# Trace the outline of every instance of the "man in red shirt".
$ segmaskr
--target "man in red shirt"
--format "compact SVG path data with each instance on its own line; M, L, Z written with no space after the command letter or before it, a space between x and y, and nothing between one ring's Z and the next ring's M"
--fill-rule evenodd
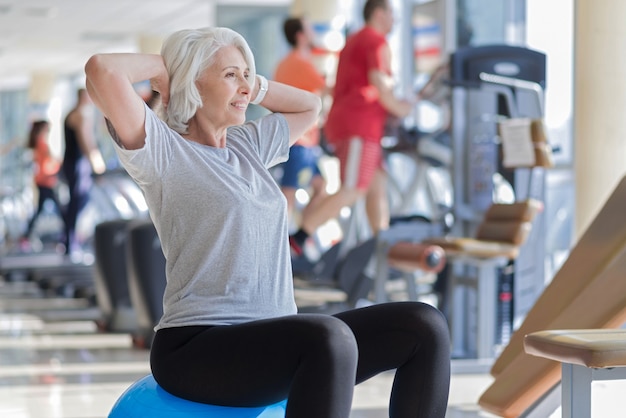
M290 148L289 159L283 165L283 175L280 182L281 189L287 200L290 216L295 206L295 194L298 188L310 189L310 201L302 211L303 215L315 208L317 203L326 196L326 182L319 169L318 162L322 152L319 146L320 136L320 128L316 124L308 131ZM280 61L275 71L274 80L305 90L316 93L321 96L327 93L326 80L313 65L312 56L313 33L309 23L306 19L294 17L286 19L283 25L285 37L292 50Z
M325 198L315 211L303 216L300 230L290 237L290 243L294 252L299 255L306 239L317 227L338 214L342 207L351 206L359 199L365 197L368 220L374 235L389 226L389 213L386 192L386 173L383 166L381 140L388 115L400 118L407 116L413 107L409 101L395 98L391 77L391 52L385 36L391 32L394 23L393 12L388 0L369 0L364 4L363 15L365 23L363 28L348 38L345 46L340 53L332 105L325 124L325 133L340 163L341 186L338 192Z

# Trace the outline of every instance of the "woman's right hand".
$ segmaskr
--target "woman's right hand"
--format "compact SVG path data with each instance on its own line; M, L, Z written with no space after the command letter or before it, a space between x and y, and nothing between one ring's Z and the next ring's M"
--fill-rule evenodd
M169 102L170 92L170 84L169 75L163 62L163 67L157 76L150 78L151 89L161 94L160 95L161 104L165 110Z

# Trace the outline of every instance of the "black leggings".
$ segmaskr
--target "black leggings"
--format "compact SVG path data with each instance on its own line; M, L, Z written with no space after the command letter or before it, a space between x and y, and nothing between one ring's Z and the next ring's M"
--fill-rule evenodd
M301 314L228 326L194 326L162 329L157 332L152 346L150 362L154 378L166 390L179 397L205 403L233 406L257 406L270 404L288 398L286 418L349 418L354 386L383 371L396 369L389 407L389 417L394 418L445 418L450 383L450 344L447 324L442 314L431 306L417 302L400 302L374 305L333 315Z

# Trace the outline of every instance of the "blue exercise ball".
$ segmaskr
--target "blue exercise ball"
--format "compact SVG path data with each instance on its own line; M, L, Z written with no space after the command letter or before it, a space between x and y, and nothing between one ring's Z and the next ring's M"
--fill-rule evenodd
M154 379L152 375L148 375L132 384L120 397L113 407L108 418L123 418L134 417L143 418L147 417L154 418L195 418L199 417L208 418L285 418L286 400L272 405L261 407L226 407L201 403L185 400L170 394L160 387Z

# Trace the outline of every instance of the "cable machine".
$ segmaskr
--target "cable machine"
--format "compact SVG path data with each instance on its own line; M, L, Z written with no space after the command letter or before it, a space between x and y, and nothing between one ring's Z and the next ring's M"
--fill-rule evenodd
M501 155L502 150L498 129L500 121L512 118L542 119L544 114L544 100L546 57L544 53L520 47L503 45L461 48L450 55L450 82L452 90L452 150L453 154L452 175L454 199L452 236L473 236L487 209L499 200L497 183L511 185L514 201L532 198L545 202L545 174L542 168L525 168L507 169L503 167ZM455 308L451 320L454 356L466 358L494 358L499 345L506 344L516 322L521 321L544 287L545 219L541 212L534 220L531 233L515 261L507 264L493 265L493 270L453 271L454 276L476 277L474 286L456 285L448 291ZM494 284L484 292L476 292L480 281Z

